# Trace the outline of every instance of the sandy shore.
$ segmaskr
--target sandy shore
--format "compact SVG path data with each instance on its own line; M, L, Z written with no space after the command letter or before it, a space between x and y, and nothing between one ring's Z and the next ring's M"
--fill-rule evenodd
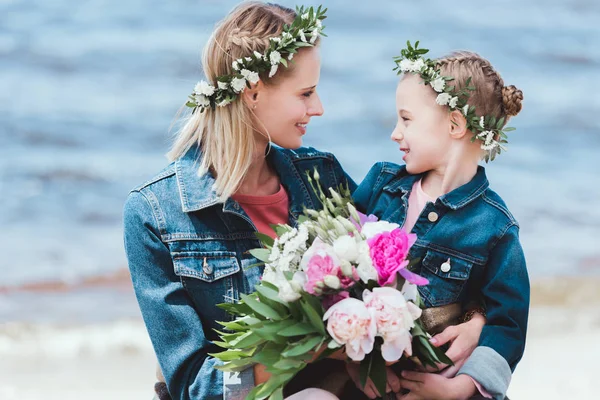
M136 319L96 325L76 326L59 326L29 325L25 323L6 324L0 325L0 398L4 400L103 399L149 400L152 396L152 387L154 380L154 356L142 322ZM526 352L514 376L509 392L510 399L594 399L597 362L600 357L600 295L598 291L600 279L562 279L536 282L532 289L532 305ZM587 304L586 308L580 308L580 304Z

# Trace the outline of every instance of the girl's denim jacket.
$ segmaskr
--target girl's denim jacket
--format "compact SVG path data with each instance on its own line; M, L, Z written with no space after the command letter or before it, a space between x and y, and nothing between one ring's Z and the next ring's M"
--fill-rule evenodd
M210 174L199 177L198 170L201 150L193 148L181 158L174 162L152 179L131 191L124 207L124 242L133 284L142 315L170 393L173 399L217 399L241 396L254 385L252 367L238 374L224 373L214 368L219 362L207 354L220 351L211 341L218 339L214 329L220 327L216 322L232 319L215 304L238 301L241 293L252 292L262 273L262 268L250 267L258 262L248 251L261 245L255 235L256 229L240 205L232 199L220 203L213 189L214 179ZM289 223L294 226L304 207L319 209L320 203L310 188L305 172L317 167L323 187L333 187L348 182L352 191L357 186L345 173L333 155L310 148L303 148L293 151L272 147L267 159L277 172L290 200Z
M502 398L510 380L510 376L524 352L530 295L529 281L524 254L519 239L519 226L501 198L491 190L483 167L479 167L475 176L470 182L440 197L433 203L428 203L422 211L412 231L419 237L410 252L411 258L421 258L414 270L429 280L429 285L418 288L426 307L434 307L459 302L464 305L470 300L482 298L486 308L487 322L481 333L479 346L473 354L480 353L480 357L471 357L460 372L472 376L497 398ZM413 185L421 176L407 174L406 167L388 163L378 163L370 171L355 193L354 200L361 211L375 215L381 219L403 225L407 214L408 200ZM483 359L486 365L476 362Z

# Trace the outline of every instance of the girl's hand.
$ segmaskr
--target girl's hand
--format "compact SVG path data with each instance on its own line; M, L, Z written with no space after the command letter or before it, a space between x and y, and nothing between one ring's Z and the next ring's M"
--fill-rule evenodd
M365 387L363 388L360 383L360 368L359 364L351 363L347 363L346 368L349 375L357 387L362 390L369 399L375 399L378 397L382 397L377 390L371 379L368 379ZM387 381L386 388L386 393L392 392L397 393L401 391L400 379L390 368L386 368Z
M476 393L476 389L475 385L469 376L463 375L453 378L447 378L438 374L416 372L410 371L403 371L400 381L402 388L410 390L410 393L404 395L398 394L396 396L397 400L420 400L424 399L433 400L461 400L470 398Z
M450 378L454 377L460 368L461 368L477 346L482 329L486 322L485 317L477 313L467 322L457 325L448 327L442 332L431 338L430 341L434 346L439 347L451 341L451 346L445 354L454 362L454 366L447 367L445 364L437 364L438 370L430 367L424 370L431 372L444 369L440 374L445 377Z
M266 371L266 367L262 364L256 364L253 366L254 370L254 382L255 386L268 381L271 376L271 374L270 373Z

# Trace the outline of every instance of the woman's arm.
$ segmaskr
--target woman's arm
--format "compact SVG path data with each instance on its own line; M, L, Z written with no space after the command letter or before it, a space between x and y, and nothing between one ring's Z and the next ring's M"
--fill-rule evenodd
M201 320L180 280L175 274L169 250L161 240L156 216L146 196L139 192L132 192L128 198L124 208L124 242L133 285L142 315L170 393L173 399L223 399L224 385L223 373L215 368L219 361L207 355L211 343L205 337Z

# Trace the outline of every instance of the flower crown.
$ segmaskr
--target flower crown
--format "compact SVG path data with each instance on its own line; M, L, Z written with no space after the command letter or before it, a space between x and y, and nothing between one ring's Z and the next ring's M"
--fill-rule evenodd
M468 78L464 89L457 91L455 86L449 86L446 82L454 81L453 77L442 76L438 64L433 60L421 56L428 53L429 49L418 49L419 41L416 42L414 48L408 40L406 49L401 50L401 56L393 57L396 64L394 71L398 70L398 74L405 73L419 73L425 84L429 84L438 95L435 102L442 106L448 106L451 111L459 109L466 119L466 126L473 134L471 141L482 140L481 149L486 150L485 161L494 160L497 155L506 150L507 138L506 132L512 131L516 128L508 127L504 128L505 117L497 119L493 116L477 116L474 106L467 104L470 96L470 92L476 89L471 83L471 77Z
M325 17L326 10L319 6L316 10L312 7L306 9L302 6L296 8L297 15L291 25L284 25L283 31L279 37L271 37L268 48L263 55L256 51L250 56L233 61L232 66L234 73L217 77L217 87L203 80L197 83L186 105L192 108L192 113L199 109L201 113L210 106L214 111L215 106L222 107L231 103L248 87L252 84L256 84L260 79L259 73L269 71L269 77L273 77L276 73L280 64L287 68L289 63L300 48L313 46L320 35L327 36L321 32L326 27L321 24Z

